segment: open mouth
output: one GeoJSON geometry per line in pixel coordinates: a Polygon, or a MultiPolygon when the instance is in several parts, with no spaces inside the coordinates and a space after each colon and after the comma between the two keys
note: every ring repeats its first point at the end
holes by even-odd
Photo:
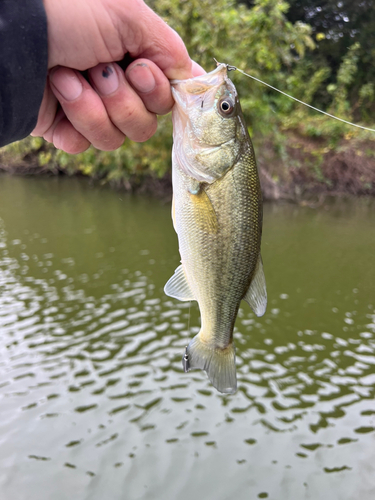
{"type": "MultiPolygon", "coordinates": [[[[198,76],[194,78],[188,79],[193,83],[197,82],[202,82],[204,86],[208,84],[207,80],[211,80],[211,77],[215,77],[216,75],[224,70],[226,71],[227,69],[227,65],[223,63],[221,63],[212,71],[203,75],[198,76]]],[[[180,83],[184,83],[188,80],[181,80],[175,79],[177,80],[170,80],[170,84],[173,85],[182,84],[180,83]]],[[[192,87],[192,92],[190,93],[196,93],[192,87]]]]}

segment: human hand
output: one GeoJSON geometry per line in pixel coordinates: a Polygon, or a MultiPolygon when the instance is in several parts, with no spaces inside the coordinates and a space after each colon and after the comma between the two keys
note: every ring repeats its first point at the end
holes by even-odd
{"type": "Polygon", "coordinates": [[[168,79],[182,79],[203,74],[204,70],[192,62],[180,37],[140,0],[48,0],[44,0],[48,23],[49,74],[36,126],[31,135],[42,136],[58,148],[70,153],[82,152],[92,144],[98,149],[111,150],[118,148],[127,136],[137,142],[145,141],[155,133],[157,124],[156,115],[168,113],[174,104],[168,79]],[[121,61],[127,53],[135,60],[124,71],[113,61],[121,61]],[[90,84],[79,71],[88,70],[90,84]],[[62,108],[57,112],[59,102],[62,108]]]}

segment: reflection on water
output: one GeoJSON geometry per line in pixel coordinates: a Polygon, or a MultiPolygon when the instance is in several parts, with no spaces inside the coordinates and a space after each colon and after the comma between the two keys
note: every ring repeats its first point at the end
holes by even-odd
{"type": "Polygon", "coordinates": [[[25,179],[0,177],[0,498],[17,499],[187,499],[196,498],[209,500],[270,498],[276,500],[307,499],[368,500],[375,498],[374,462],[375,456],[375,302],[374,205],[365,201],[328,205],[318,211],[290,206],[266,205],[263,253],[270,303],[265,317],[258,319],[244,303],[235,328],[239,389],[236,395],[221,395],[212,388],[203,372],[182,373],[181,360],[185,344],[199,329],[199,315],[195,304],[181,303],[163,295],[163,286],[179,263],[176,238],[172,228],[169,204],[96,188],[75,179],[25,179]]]}

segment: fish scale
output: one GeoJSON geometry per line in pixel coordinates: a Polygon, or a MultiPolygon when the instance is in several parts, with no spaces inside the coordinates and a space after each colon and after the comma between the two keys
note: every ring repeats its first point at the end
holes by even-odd
{"type": "Polygon", "coordinates": [[[197,300],[201,315],[201,330],[187,347],[184,359],[184,369],[204,369],[214,386],[221,392],[231,393],[236,390],[235,352],[233,338],[233,330],[241,300],[246,300],[258,316],[264,313],[267,299],[263,269],[260,254],[262,223],[262,203],[260,186],[253,147],[243,117],[235,88],[228,77],[225,65],[219,65],[217,69],[206,75],[185,81],[171,82],[176,103],[173,111],[174,141],[172,176],[174,201],[173,210],[174,226],[178,236],[181,265],[166,285],[165,292],[170,296],[183,300],[197,300]],[[204,108],[200,103],[199,95],[204,96],[204,108]],[[224,101],[226,110],[219,108],[224,101]]]}

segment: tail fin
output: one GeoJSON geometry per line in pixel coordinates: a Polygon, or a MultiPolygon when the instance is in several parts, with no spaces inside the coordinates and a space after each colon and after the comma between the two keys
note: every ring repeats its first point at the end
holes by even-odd
{"type": "Polygon", "coordinates": [[[186,351],[183,357],[183,367],[185,372],[195,369],[200,369],[205,370],[212,384],[219,392],[226,393],[232,393],[236,392],[237,386],[235,356],[235,348],[233,342],[225,349],[216,348],[201,341],[199,334],[194,337],[186,348],[186,351]]]}

